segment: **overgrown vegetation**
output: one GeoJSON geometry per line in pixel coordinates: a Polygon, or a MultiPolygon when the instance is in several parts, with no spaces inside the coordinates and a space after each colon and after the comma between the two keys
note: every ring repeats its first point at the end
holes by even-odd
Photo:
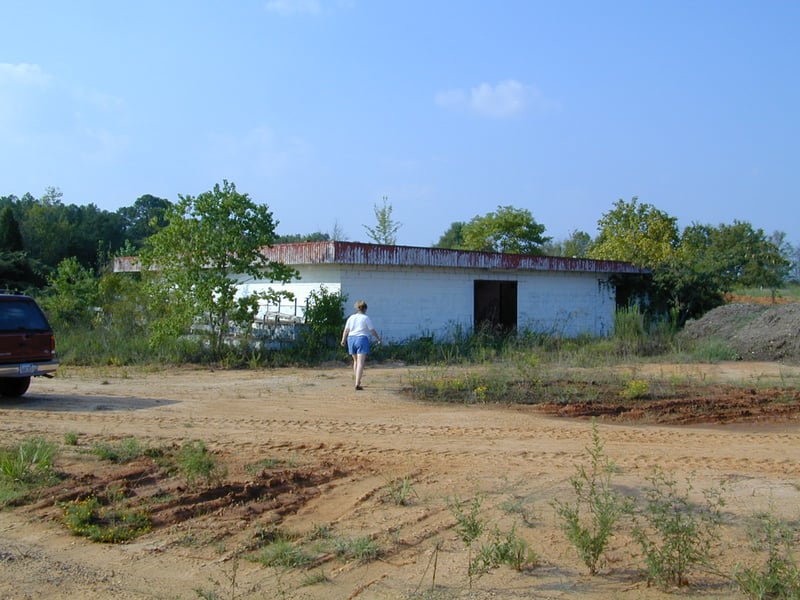
{"type": "Polygon", "coordinates": [[[119,543],[131,540],[149,531],[151,526],[150,518],[144,510],[125,507],[121,496],[112,496],[101,501],[96,495],[82,500],[75,500],[64,505],[64,522],[68,529],[75,535],[86,537],[95,542],[112,543],[119,543]]]}

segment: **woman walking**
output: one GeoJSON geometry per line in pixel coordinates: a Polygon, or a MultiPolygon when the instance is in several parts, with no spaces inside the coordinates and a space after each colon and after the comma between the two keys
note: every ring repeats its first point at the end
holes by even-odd
{"type": "Polygon", "coordinates": [[[362,390],[361,382],[366,358],[370,350],[370,335],[374,336],[379,345],[382,341],[370,318],[366,315],[367,303],[360,299],[354,304],[357,312],[348,317],[342,334],[341,345],[348,348],[348,352],[353,358],[354,377],[356,390],[362,390]]]}

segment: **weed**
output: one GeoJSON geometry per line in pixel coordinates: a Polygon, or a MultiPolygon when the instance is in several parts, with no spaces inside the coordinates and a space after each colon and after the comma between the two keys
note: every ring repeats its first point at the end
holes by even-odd
{"type": "Polygon", "coordinates": [[[761,568],[737,566],[732,577],[740,590],[751,600],[792,600],[800,597],[800,569],[791,552],[792,541],[794,532],[790,525],[778,519],[771,508],[770,512],[757,516],[758,525],[751,533],[751,547],[754,552],[767,553],[761,568]]]}
{"type": "Polygon", "coordinates": [[[648,382],[644,380],[635,379],[627,382],[620,394],[623,398],[630,400],[642,399],[648,397],[650,394],[650,386],[648,382]]]}
{"type": "Polygon", "coordinates": [[[327,524],[322,524],[320,525],[315,525],[310,533],[306,537],[310,540],[321,540],[330,539],[333,535],[333,529],[331,525],[327,524]]]}
{"type": "Polygon", "coordinates": [[[179,470],[189,486],[193,487],[203,483],[210,485],[224,477],[224,471],[218,464],[215,458],[207,449],[203,441],[191,441],[183,444],[176,456],[179,470]]]}
{"type": "Polygon", "coordinates": [[[455,496],[449,504],[450,510],[457,522],[455,529],[461,540],[469,547],[478,539],[483,532],[486,525],[484,521],[480,519],[478,513],[483,500],[481,496],[475,496],[469,506],[469,513],[465,510],[467,503],[466,501],[462,502],[455,496]]]}
{"type": "Polygon", "coordinates": [[[633,535],[642,548],[645,559],[648,580],[663,587],[688,585],[688,574],[696,566],[711,568],[712,551],[719,538],[719,528],[721,524],[721,510],[724,505],[721,490],[711,489],[704,492],[704,504],[698,505],[690,502],[689,497],[692,487],[688,480],[685,488],[680,489],[676,481],[658,469],[653,475],[647,478],[651,486],[645,493],[646,501],[643,516],[646,524],[638,523],[634,526],[633,535]]]}
{"type": "Polygon", "coordinates": [[[286,465],[286,461],[275,458],[267,458],[245,465],[245,471],[252,476],[259,476],[263,471],[270,470],[286,465]]]}
{"type": "Polygon", "coordinates": [[[301,586],[306,587],[320,584],[329,582],[330,580],[323,570],[320,570],[315,572],[306,574],[302,579],[300,583],[301,586]]]}
{"type": "Polygon", "coordinates": [[[405,506],[411,503],[412,496],[418,496],[413,486],[413,481],[411,477],[407,475],[390,481],[386,484],[386,493],[393,504],[400,506],[405,506]]]}
{"type": "Polygon", "coordinates": [[[149,517],[145,512],[121,508],[117,508],[112,505],[102,505],[97,497],[93,496],[84,500],[78,500],[68,503],[64,507],[64,519],[67,527],[73,534],[83,536],[97,542],[112,543],[118,543],[128,541],[150,530],[151,525],[149,517]]]}
{"type": "Polygon", "coordinates": [[[523,524],[529,527],[533,527],[538,520],[535,511],[529,506],[529,502],[525,498],[513,497],[501,503],[501,509],[509,514],[518,515],[522,520],[523,524]]]}
{"type": "Polygon", "coordinates": [[[592,422],[592,445],[586,448],[589,458],[589,469],[581,465],[576,466],[576,473],[570,479],[575,498],[574,502],[557,500],[553,502],[557,516],[561,518],[563,531],[592,575],[597,573],[599,561],[614,534],[615,527],[620,518],[630,510],[629,505],[612,487],[611,478],[612,469],[610,461],[604,453],[596,422],[592,422]]]}
{"type": "Polygon", "coordinates": [[[78,446],[78,441],[79,435],[75,432],[68,432],[64,434],[64,444],[68,446],[78,446]]]}
{"type": "Polygon", "coordinates": [[[481,536],[487,524],[478,515],[482,501],[482,496],[475,496],[472,501],[467,512],[466,507],[466,501],[462,502],[456,496],[449,503],[449,507],[451,512],[456,519],[456,524],[455,529],[461,540],[467,546],[468,552],[467,571],[471,589],[474,572],[473,571],[472,547],[474,542],[481,536]]]}
{"type": "Polygon", "coordinates": [[[499,528],[495,528],[491,540],[487,543],[481,545],[474,559],[470,564],[470,575],[473,576],[485,574],[491,570],[505,564],[520,572],[527,565],[536,563],[538,558],[526,541],[516,533],[516,528],[512,527],[511,531],[505,534],[500,533],[499,528]]]}

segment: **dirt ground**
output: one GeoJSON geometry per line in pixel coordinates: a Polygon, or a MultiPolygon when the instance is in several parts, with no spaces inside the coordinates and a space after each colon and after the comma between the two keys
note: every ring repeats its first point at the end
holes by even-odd
{"type": "Polygon", "coordinates": [[[615,396],[568,411],[556,406],[435,405],[418,402],[402,392],[417,368],[369,365],[363,391],[353,391],[350,369],[344,364],[315,369],[219,371],[183,369],[173,371],[63,368],[55,379],[34,381],[27,396],[0,404],[4,446],[37,435],[59,443],[62,450],[57,467],[69,477],[34,504],[0,511],[0,599],[67,598],[100,599],[279,598],[314,599],[477,598],[743,598],[723,576],[706,572],[692,573],[688,589],[664,591],[645,584],[640,551],[624,531],[614,539],[597,576],[590,576],[559,528],[551,501],[570,498],[569,480],[578,465],[586,465],[592,427],[588,415],[595,414],[606,453],[615,466],[614,484],[625,494],[639,496],[657,467],[693,487],[693,495],[724,484],[726,526],[716,547],[718,571],[730,574],[737,563],[758,564],[748,547],[747,526],[754,512],[769,509],[794,522],[800,517],[800,416],[797,384],[800,368],[771,362],[734,362],[710,365],[638,365],[628,375],[671,381],[666,406],[638,412],[615,396]],[[129,544],[99,544],[69,534],[57,502],[106,493],[109,487],[148,501],[154,529],[129,544]],[[89,451],[99,443],[114,443],[130,436],[151,447],[176,447],[190,440],[203,440],[228,471],[220,485],[191,489],[179,478],[159,471],[151,459],[120,466],[100,460],[89,451]],[[470,554],[456,532],[451,503],[481,498],[480,519],[504,532],[514,529],[538,555],[538,561],[519,572],[504,565],[470,582],[466,572],[470,554]],[[329,531],[343,539],[371,538],[381,550],[379,559],[364,562],[322,553],[304,568],[269,568],[251,560],[266,532],[275,529],[308,538],[315,531],[329,531]],[[394,480],[411,483],[405,506],[392,501],[389,491],[394,480]],[[66,435],[77,435],[77,445],[65,445],[66,435]]]}

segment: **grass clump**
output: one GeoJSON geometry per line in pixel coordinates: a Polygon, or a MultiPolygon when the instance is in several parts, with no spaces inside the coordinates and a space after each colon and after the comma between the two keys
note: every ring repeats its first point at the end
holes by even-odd
{"type": "Polygon", "coordinates": [[[203,441],[190,441],[183,444],[177,453],[176,460],[179,471],[191,488],[203,484],[212,485],[224,477],[225,472],[211,452],[207,449],[203,441]]]}
{"type": "Polygon", "coordinates": [[[42,438],[34,437],[25,440],[17,446],[0,451],[0,479],[8,483],[40,483],[50,479],[53,473],[53,463],[58,451],[57,446],[42,438]]]}
{"type": "Polygon", "coordinates": [[[51,484],[57,480],[57,475],[54,470],[54,461],[58,453],[58,446],[38,437],[33,437],[25,440],[16,446],[0,449],[0,507],[24,502],[34,488],[51,484]]]}
{"type": "Polygon", "coordinates": [[[336,556],[345,561],[356,561],[362,563],[370,562],[379,558],[383,555],[383,550],[378,542],[367,536],[362,536],[354,538],[340,538],[335,541],[335,552],[336,556]]]}
{"type": "Polygon", "coordinates": [[[313,558],[300,546],[296,545],[294,541],[285,537],[279,536],[260,549],[260,551],[254,558],[255,561],[264,566],[269,567],[295,568],[303,567],[312,562],[313,558]]]}
{"type": "Polygon", "coordinates": [[[630,510],[630,504],[613,489],[611,478],[614,469],[605,453],[595,421],[592,425],[592,443],[587,449],[589,460],[588,468],[582,465],[576,466],[576,473],[569,479],[574,495],[574,502],[557,500],[552,503],[562,523],[562,529],[593,576],[597,573],[601,557],[615,532],[615,528],[620,518],[630,510]]]}
{"type": "Polygon", "coordinates": [[[102,460],[104,460],[119,464],[123,464],[131,462],[139,458],[145,454],[145,448],[141,442],[135,438],[131,437],[120,440],[117,444],[105,443],[98,443],[93,446],[92,453],[102,460]]]}

